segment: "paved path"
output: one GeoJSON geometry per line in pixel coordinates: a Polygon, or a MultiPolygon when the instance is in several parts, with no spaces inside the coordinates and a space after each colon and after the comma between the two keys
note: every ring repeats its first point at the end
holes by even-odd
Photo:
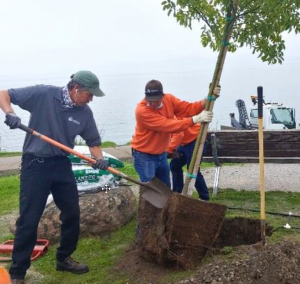
{"type": "Polygon", "coordinates": [[[1,157],[0,160],[0,176],[15,174],[17,174],[18,173],[21,161],[21,157],[19,156],[16,156],[12,157],[1,157]]]}
{"type": "MultiPolygon", "coordinates": [[[[244,164],[232,166],[225,166],[221,167],[219,182],[219,188],[232,188],[238,190],[260,190],[259,165],[250,163],[252,164],[244,164]]],[[[265,187],[266,191],[275,190],[300,192],[300,164],[275,164],[267,163],[265,166],[265,187]]],[[[6,174],[16,174],[19,168],[21,157],[14,157],[0,158],[0,176],[6,174]]],[[[117,146],[119,147],[104,148],[104,151],[122,160],[131,160],[131,150],[130,146],[117,146]]],[[[208,186],[213,187],[214,182],[215,168],[213,167],[202,171],[203,174],[208,186]]]]}
{"type": "Polygon", "coordinates": [[[21,157],[20,156],[17,156],[13,157],[6,157],[0,158],[0,172],[12,170],[17,170],[20,165],[21,159],[21,157]]]}

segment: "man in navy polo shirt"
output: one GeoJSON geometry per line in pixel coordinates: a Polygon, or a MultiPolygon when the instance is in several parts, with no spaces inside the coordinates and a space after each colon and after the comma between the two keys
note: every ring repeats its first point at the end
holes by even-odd
{"type": "MultiPolygon", "coordinates": [[[[20,193],[20,216],[18,220],[14,244],[13,259],[10,269],[12,283],[23,284],[26,272],[30,265],[30,256],[36,242],[38,224],[45,207],[47,198],[51,191],[57,207],[61,210],[61,241],[56,253],[58,271],[68,271],[79,274],[88,272],[88,266],[75,262],[70,255],[75,251],[79,235],[80,213],[77,188],[70,161],[67,157],[68,153],[27,133],[23,147],[20,193]]],[[[73,149],[76,135],[80,135],[86,142],[92,155],[98,161],[93,167],[105,170],[109,164],[103,158],[100,136],[91,110],[87,103],[92,101],[94,96],[98,97],[105,96],[99,86],[99,81],[95,74],[89,71],[79,71],[71,76],[71,81],[64,87],[40,85],[29,87],[0,91],[0,106],[6,115],[5,123],[12,129],[18,128],[22,121],[14,112],[11,103],[31,113],[29,127],[73,149]]]]}

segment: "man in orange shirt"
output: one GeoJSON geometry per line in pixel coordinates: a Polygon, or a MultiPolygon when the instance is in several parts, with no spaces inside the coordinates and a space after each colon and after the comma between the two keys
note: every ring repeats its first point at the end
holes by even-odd
{"type": "MultiPolygon", "coordinates": [[[[162,83],[156,80],[151,80],[146,84],[145,91],[145,97],[138,105],[135,112],[136,118],[136,123],[135,132],[131,143],[134,159],[134,166],[139,175],[141,182],[149,182],[153,177],[157,177],[170,187],[170,170],[168,165],[166,152],[172,133],[181,132],[187,129],[197,123],[206,122],[212,122],[213,113],[205,110],[206,99],[192,103],[182,101],[171,94],[164,93],[162,83]],[[180,120],[174,119],[174,116],[180,117],[180,120]]],[[[220,92],[220,88],[215,88],[214,93],[218,96],[220,92]]]]}
{"type": "MultiPolygon", "coordinates": [[[[170,141],[169,146],[167,150],[168,153],[168,157],[172,158],[170,164],[170,168],[172,175],[172,181],[173,191],[176,192],[181,193],[183,189],[184,182],[183,171],[182,167],[186,165],[188,169],[189,167],[193,153],[197,137],[200,130],[200,124],[195,124],[184,131],[179,133],[174,133],[170,141]]],[[[209,200],[209,195],[207,186],[203,176],[199,169],[196,178],[195,186],[200,198],[207,201],[209,200]]],[[[206,148],[204,145],[204,153],[206,148]]]]}

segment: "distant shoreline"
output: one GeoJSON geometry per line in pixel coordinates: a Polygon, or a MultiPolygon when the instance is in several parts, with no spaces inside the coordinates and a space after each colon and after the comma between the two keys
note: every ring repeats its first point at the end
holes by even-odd
{"type": "MultiPolygon", "coordinates": [[[[131,142],[130,141],[125,144],[119,145],[112,141],[105,141],[101,143],[101,148],[110,148],[126,146],[130,145],[131,142]]],[[[0,149],[0,158],[5,157],[21,156],[22,154],[22,152],[17,151],[1,151],[1,146],[0,149]]],[[[86,146],[86,144],[82,143],[80,143],[75,145],[86,146]]]]}

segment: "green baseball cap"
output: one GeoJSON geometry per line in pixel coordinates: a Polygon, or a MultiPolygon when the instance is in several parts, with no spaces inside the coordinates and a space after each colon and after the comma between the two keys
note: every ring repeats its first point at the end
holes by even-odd
{"type": "Polygon", "coordinates": [[[95,74],[89,71],[87,71],[81,70],[72,75],[71,74],[71,79],[75,82],[85,87],[89,90],[92,95],[99,97],[105,96],[105,95],[100,88],[100,84],[99,80],[95,74]]]}

